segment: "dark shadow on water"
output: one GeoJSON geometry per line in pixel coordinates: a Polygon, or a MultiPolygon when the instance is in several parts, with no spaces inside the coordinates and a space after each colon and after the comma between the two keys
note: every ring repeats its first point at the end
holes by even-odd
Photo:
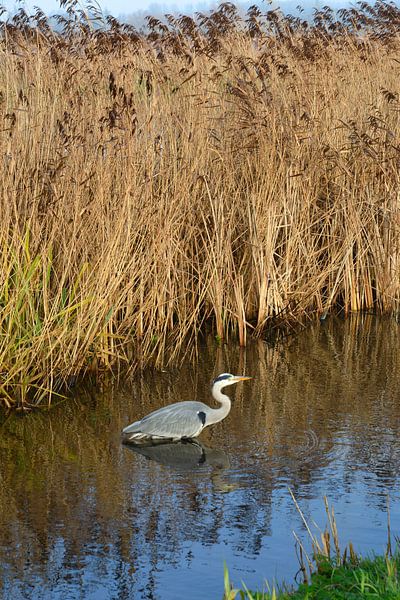
{"type": "Polygon", "coordinates": [[[124,443],[124,447],[135,453],[166,466],[180,470],[188,471],[195,470],[209,466],[214,468],[223,469],[229,468],[230,464],[227,454],[221,449],[210,448],[206,446],[198,440],[186,440],[180,442],[160,443],[154,444],[140,445],[124,443]]]}

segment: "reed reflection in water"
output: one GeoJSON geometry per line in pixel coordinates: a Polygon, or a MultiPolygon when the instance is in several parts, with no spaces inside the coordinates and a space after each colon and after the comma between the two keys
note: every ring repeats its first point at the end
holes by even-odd
{"type": "Polygon", "coordinates": [[[160,373],[149,372],[131,383],[105,391],[88,391],[75,400],[45,413],[9,417],[2,423],[0,441],[0,598],[157,598],[169,600],[195,599],[222,597],[224,559],[236,584],[243,580],[251,587],[262,587],[265,577],[292,580],[297,570],[292,529],[305,539],[304,529],[286,488],[291,487],[307,518],[313,517],[319,525],[325,526],[322,497],[326,493],[334,506],[343,543],[351,539],[359,551],[383,550],[386,538],[386,496],[390,493],[393,533],[399,533],[400,425],[400,330],[395,320],[364,317],[314,326],[274,348],[259,341],[243,351],[231,345],[218,348],[210,338],[200,350],[198,364],[186,363],[181,368],[160,373]],[[163,405],[193,398],[212,404],[208,386],[214,375],[226,371],[250,374],[254,380],[229,392],[234,402],[230,415],[221,423],[206,430],[195,443],[166,444],[164,448],[131,448],[121,444],[120,431],[126,424],[163,405]]]}

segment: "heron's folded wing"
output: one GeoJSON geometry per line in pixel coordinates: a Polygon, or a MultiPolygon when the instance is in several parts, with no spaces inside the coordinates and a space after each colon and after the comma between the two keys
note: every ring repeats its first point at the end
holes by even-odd
{"type": "Polygon", "coordinates": [[[165,437],[191,437],[197,435],[205,424],[204,419],[204,410],[208,408],[200,402],[180,402],[175,404],[162,408],[145,417],[139,422],[137,431],[150,435],[165,437]]]}

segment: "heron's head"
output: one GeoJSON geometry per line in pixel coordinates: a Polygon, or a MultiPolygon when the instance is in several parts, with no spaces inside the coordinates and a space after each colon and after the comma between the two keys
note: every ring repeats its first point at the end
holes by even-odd
{"type": "Polygon", "coordinates": [[[252,379],[248,376],[238,375],[233,375],[228,373],[224,373],[216,377],[213,382],[212,387],[216,386],[220,389],[225,387],[242,381],[252,379]]]}

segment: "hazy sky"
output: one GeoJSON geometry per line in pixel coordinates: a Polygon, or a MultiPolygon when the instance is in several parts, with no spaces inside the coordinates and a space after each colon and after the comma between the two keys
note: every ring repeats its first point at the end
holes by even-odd
{"type": "MultiPolygon", "coordinates": [[[[116,17],[123,15],[130,15],[136,12],[144,11],[151,14],[160,14],[173,13],[190,14],[197,10],[204,11],[220,4],[225,0],[97,0],[98,3],[102,9],[116,17]]],[[[342,7],[349,4],[351,0],[236,0],[230,0],[234,3],[249,6],[253,4],[264,6],[266,10],[270,10],[270,5],[279,6],[285,11],[288,9],[293,13],[297,4],[306,8],[315,7],[321,7],[327,4],[333,8],[338,6],[342,7]]],[[[6,7],[6,9],[14,12],[18,6],[25,6],[28,11],[31,12],[34,6],[38,6],[43,9],[46,13],[58,12],[62,11],[57,0],[0,0],[0,6],[6,7]]],[[[80,0],[82,5],[86,5],[88,0],[80,0]]],[[[90,0],[95,4],[96,0],[90,0]]],[[[397,5],[400,0],[396,0],[397,5]]]]}
{"type": "MultiPolygon", "coordinates": [[[[148,10],[152,5],[157,7],[159,11],[160,6],[168,11],[172,12],[174,8],[181,12],[185,12],[184,8],[192,8],[193,2],[185,0],[162,0],[155,2],[155,0],[100,0],[99,3],[102,9],[107,11],[115,16],[123,14],[130,14],[137,11],[144,10],[148,10]]],[[[25,6],[30,9],[37,5],[46,12],[56,12],[60,10],[59,3],[55,0],[29,0],[19,3],[14,0],[0,0],[0,5],[6,6],[7,10],[12,10],[21,5],[25,6]]],[[[202,4],[207,4],[207,2],[202,2],[202,4]]],[[[199,2],[194,3],[199,4],[199,2]]]]}

